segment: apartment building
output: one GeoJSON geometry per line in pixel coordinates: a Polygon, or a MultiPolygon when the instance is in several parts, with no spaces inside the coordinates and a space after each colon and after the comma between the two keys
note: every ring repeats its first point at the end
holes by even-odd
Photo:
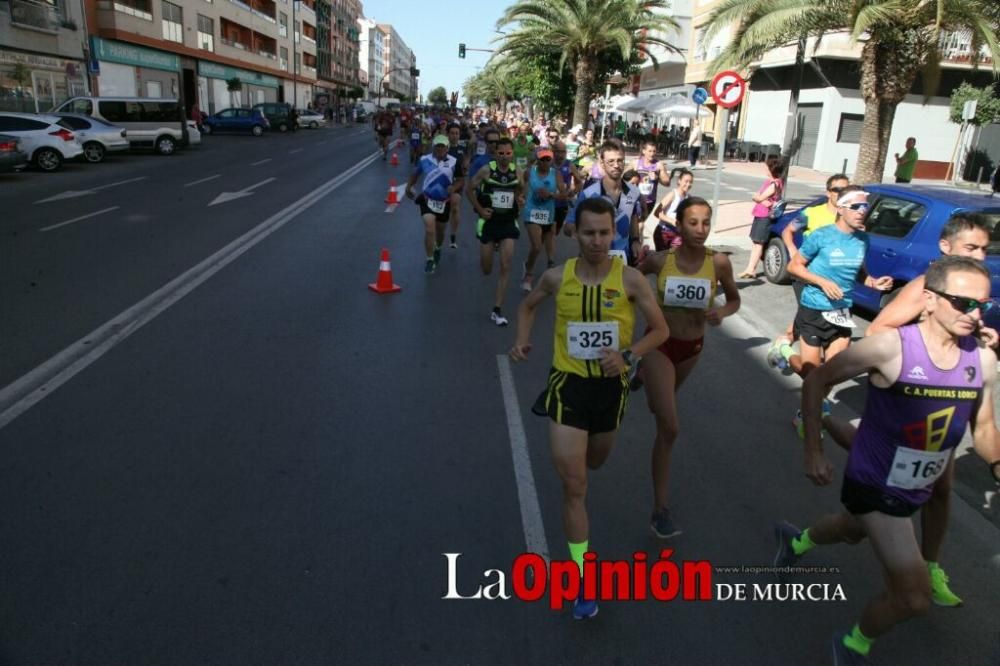
{"type": "Polygon", "coordinates": [[[377,98],[379,94],[379,86],[385,73],[385,34],[380,26],[372,19],[360,17],[358,23],[361,35],[360,42],[360,67],[362,75],[365,80],[365,99],[372,100],[377,98]]]}
{"type": "Polygon", "coordinates": [[[378,26],[383,33],[384,56],[383,61],[384,72],[382,90],[382,96],[403,99],[415,99],[417,95],[417,87],[416,78],[411,73],[416,66],[415,56],[392,25],[379,23],[378,26]]]}
{"type": "Polygon", "coordinates": [[[654,66],[651,58],[647,58],[639,74],[635,75],[631,82],[631,92],[639,97],[656,96],[669,96],[673,94],[682,94],[689,95],[695,86],[687,83],[685,78],[686,64],[685,52],[690,41],[692,26],[692,7],[694,0],[674,0],[671,4],[670,15],[679,24],[679,30],[665,34],[654,33],[660,38],[676,46],[681,52],[675,53],[658,46],[648,46],[649,54],[656,58],[658,66],[654,66]]]}
{"type": "MultiPolygon", "coordinates": [[[[852,174],[857,163],[861,129],[864,118],[864,102],[860,90],[860,63],[861,45],[852,41],[846,33],[827,35],[819,44],[814,38],[808,41],[794,140],[799,145],[791,163],[830,173],[845,171],[852,174]]],[[[897,108],[890,141],[890,152],[901,151],[907,137],[916,137],[920,156],[915,178],[944,178],[961,129],[949,121],[949,95],[964,79],[982,87],[992,81],[989,61],[978,72],[971,68],[969,38],[951,32],[942,39],[941,81],[935,95],[926,102],[919,77],[911,92],[897,108]]],[[[773,50],[750,68],[749,91],[743,103],[731,116],[730,136],[766,144],[783,145],[786,128],[783,121],[787,116],[795,67],[796,45],[792,44],[773,50]]],[[[725,32],[709,42],[703,39],[700,31],[718,0],[694,0],[695,4],[688,65],[685,80],[687,84],[707,86],[715,72],[711,71],[710,64],[731,37],[725,32]]],[[[895,164],[890,155],[883,178],[892,179],[895,164]]],[[[717,119],[712,125],[716,137],[722,130],[717,119]]]]}
{"type": "Polygon", "coordinates": [[[188,110],[196,101],[203,111],[211,113],[231,106],[246,106],[263,102],[284,101],[304,107],[314,99],[318,64],[316,0],[84,0],[91,39],[91,67],[96,79],[95,91],[102,95],[130,95],[160,97],[182,97],[188,110]]]}
{"type": "Polygon", "coordinates": [[[356,89],[360,87],[359,70],[360,30],[357,22],[362,13],[362,4],[357,0],[317,0],[318,23],[318,78],[315,103],[319,110],[329,105],[339,108],[356,95],[356,89]]]}
{"type": "Polygon", "coordinates": [[[78,0],[8,0],[0,5],[0,111],[45,112],[72,96],[87,93],[86,61],[84,49],[87,42],[82,3],[78,0]]]}

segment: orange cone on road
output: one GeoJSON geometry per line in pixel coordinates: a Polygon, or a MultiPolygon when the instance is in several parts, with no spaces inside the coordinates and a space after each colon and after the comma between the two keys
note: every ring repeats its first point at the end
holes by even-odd
{"type": "Polygon", "coordinates": [[[398,153],[394,152],[393,153],[390,161],[390,165],[394,167],[399,165],[398,153]]]}
{"type": "Polygon", "coordinates": [[[400,202],[398,198],[397,183],[395,179],[391,179],[389,185],[389,191],[385,203],[390,204],[399,204],[400,202]]]}
{"type": "Polygon", "coordinates": [[[392,273],[390,264],[389,253],[388,249],[381,249],[381,257],[379,270],[376,283],[371,283],[368,285],[369,289],[380,294],[401,292],[401,287],[393,283],[392,273]]]}

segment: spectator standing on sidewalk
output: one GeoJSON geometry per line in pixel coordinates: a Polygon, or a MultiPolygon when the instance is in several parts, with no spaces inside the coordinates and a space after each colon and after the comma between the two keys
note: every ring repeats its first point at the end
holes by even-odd
{"type": "Polygon", "coordinates": [[[693,119],[688,140],[689,149],[688,154],[691,169],[693,169],[696,165],[699,156],[702,143],[702,132],[699,119],[693,119]]]}
{"type": "Polygon", "coordinates": [[[756,268],[762,257],[764,248],[769,239],[774,207],[783,198],[783,189],[781,178],[783,163],[780,159],[771,159],[766,162],[769,176],[752,199],[756,204],[752,210],[753,220],[750,233],[750,238],[753,244],[747,266],[738,277],[742,279],[752,279],[756,277],[756,268]]]}
{"type": "Polygon", "coordinates": [[[902,156],[898,153],[894,154],[897,165],[895,172],[895,183],[910,183],[918,160],[918,153],[915,148],[916,138],[910,137],[906,140],[905,147],[905,151],[902,156]]]}

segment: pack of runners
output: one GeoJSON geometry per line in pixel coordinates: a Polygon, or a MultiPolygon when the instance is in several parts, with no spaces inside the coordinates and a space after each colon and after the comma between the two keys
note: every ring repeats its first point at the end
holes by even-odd
{"type": "MultiPolygon", "coordinates": [[[[570,556],[582,571],[590,533],[586,503],[587,475],[608,460],[631,392],[643,389],[657,429],[651,452],[652,502],[650,528],[663,540],[682,534],[669,510],[670,460],[680,429],[676,395],[701,358],[707,329],[740,310],[740,296],[728,256],[705,247],[714,214],[708,202],[691,194],[694,175],[685,169],[670,170],[655,156],[655,143],[642,141],[639,159],[627,166],[624,147],[614,139],[594,147],[592,132],[533,125],[515,117],[472,124],[460,117],[412,118],[409,130],[413,170],[406,193],[418,203],[425,230],[426,273],[436,271],[449,222],[453,249],[457,244],[462,193],[476,214],[482,273],[491,276],[496,255],[499,265],[491,320],[500,327],[509,323],[503,312],[515,247],[524,224],[530,244],[519,285],[527,292],[518,309],[511,360],[527,360],[538,307],[551,296],[555,301],[554,350],[548,382],[531,411],[549,419],[550,450],[563,490],[562,518],[570,556]],[[555,266],[556,243],[561,231],[573,240],[576,258],[555,266]],[[547,268],[535,279],[536,264],[544,249],[547,268]],[[641,335],[635,330],[637,310],[647,325],[641,335]]],[[[998,337],[981,319],[991,307],[990,275],[982,263],[990,237],[988,221],[972,213],[956,214],[943,228],[939,245],[944,257],[932,263],[926,275],[907,284],[870,325],[863,340],[852,344],[852,289],[857,279],[875,290],[892,290],[893,278],[865,274],[867,193],[839,173],[826,181],[827,201],[802,211],[784,233],[798,307],[794,319],[767,350],[768,364],[803,377],[802,404],[791,422],[804,443],[805,473],[818,486],[831,484],[834,470],[823,450],[823,433],[849,452],[841,490],[842,512],[822,517],[802,531],[787,521],[776,524],[776,567],[794,565],[816,546],[870,540],[885,576],[885,589],[871,600],[852,629],[835,634],[831,646],[835,664],[864,664],[874,640],[900,622],[926,611],[930,604],[953,607],[962,604],[939,560],[948,518],[955,448],[969,425],[976,451],[1000,481],[1000,438],[991,409],[998,337]],[[867,371],[869,378],[867,402],[858,428],[833,416],[827,394],[837,384],[867,371]],[[921,510],[922,544],[918,544],[910,516],[921,510]],[[791,236],[801,229],[805,242],[796,248],[791,236]]],[[[597,600],[586,597],[582,586],[572,614],[579,620],[597,615],[597,600]]]]}

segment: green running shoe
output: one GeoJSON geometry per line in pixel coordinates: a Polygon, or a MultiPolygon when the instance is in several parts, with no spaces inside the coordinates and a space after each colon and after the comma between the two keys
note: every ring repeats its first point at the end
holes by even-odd
{"type": "Polygon", "coordinates": [[[934,604],[944,607],[958,607],[963,605],[962,599],[953,593],[948,586],[949,578],[942,568],[936,564],[928,564],[932,594],[932,600],[934,604]]]}

